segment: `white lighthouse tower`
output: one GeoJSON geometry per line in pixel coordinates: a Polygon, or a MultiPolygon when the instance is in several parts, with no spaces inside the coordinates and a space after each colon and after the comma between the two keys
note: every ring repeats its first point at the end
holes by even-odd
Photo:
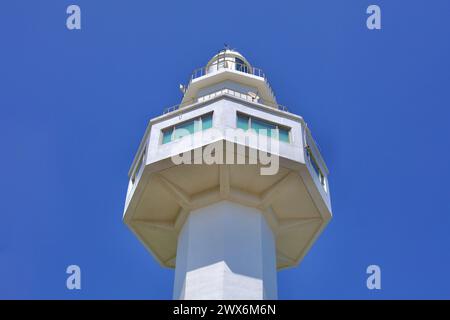
{"type": "Polygon", "coordinates": [[[331,204],[327,177],[328,170],[304,120],[278,104],[266,76],[261,69],[255,68],[236,50],[224,49],[217,54],[203,67],[194,71],[187,85],[180,86],[184,97],[179,105],[167,109],[161,116],[151,119],[129,172],[130,179],[124,210],[124,221],[163,267],[175,268],[174,299],[277,299],[276,271],[281,269],[294,266],[300,262],[331,218],[331,204]]]}

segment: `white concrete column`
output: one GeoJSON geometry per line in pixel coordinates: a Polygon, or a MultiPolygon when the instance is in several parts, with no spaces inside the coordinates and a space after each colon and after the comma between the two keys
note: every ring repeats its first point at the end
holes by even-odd
{"type": "Polygon", "coordinates": [[[273,234],[264,217],[257,209],[244,206],[228,201],[223,201],[191,212],[182,229],[178,239],[174,291],[174,299],[277,299],[275,242],[273,234]]]}

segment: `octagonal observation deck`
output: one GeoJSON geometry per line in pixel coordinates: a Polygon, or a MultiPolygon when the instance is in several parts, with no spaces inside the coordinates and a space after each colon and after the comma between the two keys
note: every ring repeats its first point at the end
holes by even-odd
{"type": "MultiPolygon", "coordinates": [[[[328,181],[328,169],[305,121],[299,116],[286,111],[287,109],[278,105],[267,79],[260,69],[255,68],[238,52],[227,49],[216,54],[205,67],[194,71],[188,85],[183,87],[184,95],[181,104],[169,109],[162,115],[150,120],[129,172],[129,182],[124,211],[124,220],[157,260],[165,267],[175,267],[178,235],[191,211],[225,200],[258,209],[265,217],[272,230],[276,240],[276,265],[278,269],[297,265],[302,259],[331,218],[331,204],[328,181]],[[243,143],[227,137],[227,129],[240,129],[242,117],[253,123],[265,123],[287,132],[287,138],[280,142],[276,154],[279,158],[279,171],[272,175],[260,175],[261,164],[174,164],[172,157],[182,153],[200,153],[213,144],[221,142],[233,145],[233,157],[241,156],[238,146],[243,143]],[[166,130],[192,122],[206,123],[206,118],[208,122],[207,129],[174,139],[165,139],[166,130]]],[[[244,144],[244,159],[253,150],[261,150],[260,145],[250,142],[244,144]]],[[[259,132],[251,132],[249,124],[249,137],[262,138],[259,132]]],[[[270,153],[275,150],[264,150],[270,153]]]]}

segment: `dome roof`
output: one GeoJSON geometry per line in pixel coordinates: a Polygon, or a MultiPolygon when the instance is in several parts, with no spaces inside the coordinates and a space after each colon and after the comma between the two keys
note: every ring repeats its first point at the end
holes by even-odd
{"type": "Polygon", "coordinates": [[[221,50],[215,55],[210,59],[206,66],[207,68],[211,65],[216,63],[219,59],[228,61],[232,60],[234,62],[236,57],[237,58],[241,60],[249,67],[251,67],[251,65],[243,55],[237,51],[233,49],[226,48],[221,50]]]}

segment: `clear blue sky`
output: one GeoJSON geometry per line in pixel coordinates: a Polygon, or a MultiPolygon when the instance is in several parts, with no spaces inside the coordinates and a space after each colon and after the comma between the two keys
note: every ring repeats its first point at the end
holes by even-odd
{"type": "Polygon", "coordinates": [[[419,1],[338,1],[334,0],[282,1],[229,1],[229,8],[223,7],[224,3],[207,1],[111,1],[61,0],[29,1],[2,1],[0,8],[0,122],[1,164],[0,195],[0,298],[114,298],[171,299],[174,271],[160,267],[122,222],[122,213],[127,185],[127,172],[149,119],[161,114],[163,108],[180,102],[179,82],[185,82],[193,69],[201,66],[226,43],[242,52],[250,62],[266,71],[280,103],[305,118],[320,146],[331,173],[330,181],[334,218],[299,267],[278,273],[280,299],[339,298],[450,298],[450,124],[450,4],[449,0],[419,1]],[[379,4],[382,10],[382,31],[370,31],[365,27],[366,9],[369,4],[379,4]],[[66,8],[71,2],[80,5],[82,12],[82,31],[66,30],[66,8]],[[377,263],[382,268],[382,290],[376,292],[366,289],[366,266],[377,263]],[[82,268],[82,291],[66,290],[66,266],[76,264],[82,268]]]}

